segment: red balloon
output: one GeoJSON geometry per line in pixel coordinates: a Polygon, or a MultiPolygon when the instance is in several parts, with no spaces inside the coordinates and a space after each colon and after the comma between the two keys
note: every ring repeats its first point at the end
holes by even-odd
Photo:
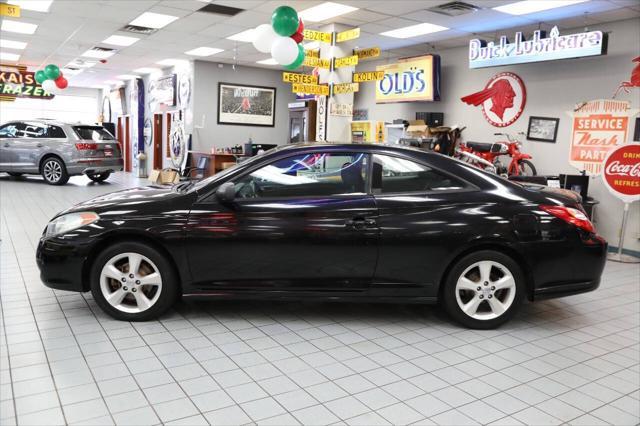
{"type": "Polygon", "coordinates": [[[290,36],[295,42],[299,44],[300,43],[303,41],[304,37],[302,33],[300,32],[298,32],[290,36]]]}
{"type": "Polygon", "coordinates": [[[56,86],[60,89],[64,89],[68,86],[68,82],[66,78],[64,78],[62,74],[55,80],[55,82],[56,86]]]}
{"type": "Polygon", "coordinates": [[[304,30],[304,24],[301,18],[299,18],[299,25],[296,31],[296,33],[298,33],[302,34],[304,30]]]}

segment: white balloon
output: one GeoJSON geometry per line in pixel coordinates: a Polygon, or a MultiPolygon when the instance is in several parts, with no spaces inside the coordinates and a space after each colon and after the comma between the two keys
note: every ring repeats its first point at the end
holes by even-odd
{"type": "Polygon", "coordinates": [[[271,47],[271,54],[274,59],[281,65],[289,65],[295,61],[299,53],[298,49],[297,44],[292,38],[288,37],[278,36],[273,43],[271,47]]]}
{"type": "Polygon", "coordinates": [[[55,94],[59,93],[58,88],[53,80],[47,79],[42,84],[42,88],[47,92],[51,94],[55,94]]]}
{"type": "Polygon", "coordinates": [[[264,53],[268,53],[271,51],[271,47],[274,41],[278,35],[274,31],[270,24],[263,24],[254,29],[254,37],[253,46],[259,51],[264,53]]]}

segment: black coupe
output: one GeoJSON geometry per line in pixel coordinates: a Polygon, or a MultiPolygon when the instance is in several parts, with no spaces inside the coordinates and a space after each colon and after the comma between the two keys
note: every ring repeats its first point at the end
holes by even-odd
{"type": "Polygon", "coordinates": [[[305,144],[282,147],[252,158],[200,182],[185,182],[169,188],[155,186],[125,190],[83,202],[59,214],[46,227],[36,253],[43,283],[51,288],[92,293],[96,301],[109,315],[122,320],[145,320],[160,316],[180,297],[254,298],[421,303],[442,303],[451,317],[471,328],[494,328],[512,317],[522,301],[570,295],[597,289],[604,266],[607,247],[576,200],[543,187],[535,188],[522,186],[445,156],[397,146],[358,144],[305,144]]]}

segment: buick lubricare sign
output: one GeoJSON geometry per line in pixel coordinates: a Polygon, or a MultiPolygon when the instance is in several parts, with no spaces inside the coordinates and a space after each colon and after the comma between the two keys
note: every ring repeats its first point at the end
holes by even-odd
{"type": "Polygon", "coordinates": [[[401,59],[396,63],[376,67],[376,71],[384,71],[384,76],[376,82],[376,103],[412,102],[417,101],[440,101],[440,59],[438,55],[426,55],[424,56],[401,59]]]}
{"type": "Polygon", "coordinates": [[[633,143],[621,146],[611,151],[604,163],[604,168],[602,176],[605,185],[613,195],[620,199],[624,202],[629,203],[640,199],[640,144],[633,143]]]}

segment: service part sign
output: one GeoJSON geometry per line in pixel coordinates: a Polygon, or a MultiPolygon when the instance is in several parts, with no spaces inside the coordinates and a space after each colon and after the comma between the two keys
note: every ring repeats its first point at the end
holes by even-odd
{"type": "Polygon", "coordinates": [[[630,203],[640,199],[640,144],[633,143],[621,146],[611,151],[604,162],[604,170],[602,175],[604,183],[611,193],[626,203],[630,203]]]}
{"type": "Polygon", "coordinates": [[[375,70],[384,72],[384,76],[376,84],[376,103],[414,102],[419,101],[435,101],[440,100],[440,59],[438,55],[426,55],[424,56],[400,59],[397,63],[377,66],[375,70]]]}

